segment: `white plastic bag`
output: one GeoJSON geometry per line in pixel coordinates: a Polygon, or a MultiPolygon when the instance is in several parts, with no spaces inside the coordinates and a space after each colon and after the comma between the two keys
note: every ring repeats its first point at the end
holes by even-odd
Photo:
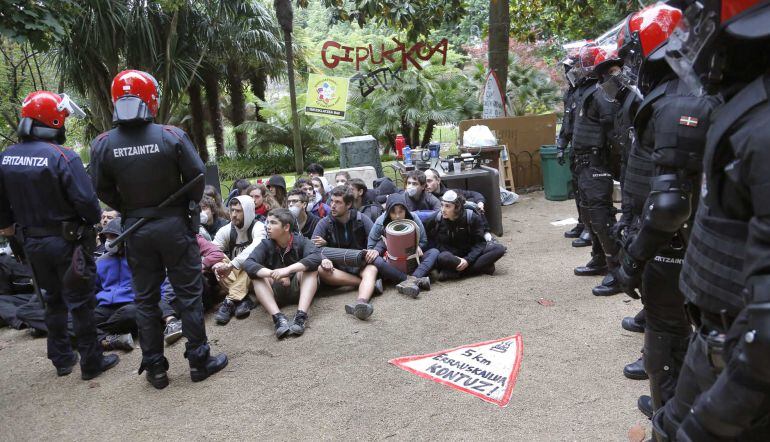
{"type": "Polygon", "coordinates": [[[479,147],[494,146],[498,145],[497,140],[488,127],[483,125],[475,125],[466,130],[463,134],[463,147],[479,147]]]}

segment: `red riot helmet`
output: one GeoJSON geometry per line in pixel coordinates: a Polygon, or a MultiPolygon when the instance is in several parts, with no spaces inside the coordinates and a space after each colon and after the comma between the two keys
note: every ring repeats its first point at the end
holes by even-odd
{"type": "Polygon", "coordinates": [[[65,122],[68,117],[72,116],[82,118],[86,114],[65,94],[58,94],[48,91],[33,91],[22,101],[21,114],[21,119],[16,132],[22,139],[35,138],[54,140],[60,143],[64,142],[65,122]]]}
{"type": "Polygon", "coordinates": [[[112,82],[111,89],[112,98],[114,105],[113,122],[119,124],[133,122],[152,121],[157,115],[160,100],[158,84],[155,78],[147,72],[136,70],[125,70],[116,75],[112,82]]]}
{"type": "Polygon", "coordinates": [[[682,80],[697,94],[706,93],[722,80],[724,60],[729,55],[725,45],[721,46],[716,43],[721,35],[735,41],[744,41],[761,40],[770,37],[770,0],[703,0],[690,1],[683,18],[674,31],[666,50],[666,61],[682,80]]]}
{"type": "Polygon", "coordinates": [[[586,40],[580,40],[567,43],[561,46],[566,53],[566,57],[560,61],[564,69],[566,79],[573,87],[577,84],[578,80],[577,72],[572,70],[577,63],[579,54],[581,48],[591,43],[586,40]]]}
{"type": "Polygon", "coordinates": [[[623,61],[623,68],[620,78],[627,87],[641,96],[640,90],[650,90],[652,81],[659,77],[653,68],[664,65],[663,61],[667,44],[669,37],[682,19],[682,11],[672,6],[662,3],[650,6],[630,15],[626,21],[626,25],[622,28],[618,37],[618,52],[623,61]]]}
{"type": "Polygon", "coordinates": [[[578,54],[576,62],[573,68],[576,74],[578,80],[584,78],[593,76],[593,70],[596,63],[596,58],[600,51],[600,48],[594,44],[590,44],[581,48],[578,54]]]}

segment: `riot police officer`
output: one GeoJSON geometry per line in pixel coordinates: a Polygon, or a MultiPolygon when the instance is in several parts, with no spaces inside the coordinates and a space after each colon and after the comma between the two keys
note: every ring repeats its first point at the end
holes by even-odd
{"type": "Polygon", "coordinates": [[[118,74],[112,82],[113,116],[114,129],[98,136],[92,143],[91,168],[93,182],[100,199],[121,212],[127,229],[142,218],[148,218],[149,222],[137,229],[127,240],[127,252],[136,292],[137,318],[143,357],[139,373],[146,371],[147,381],[160,390],[168,385],[168,362],[163,353],[163,328],[159,304],[161,283],[167,274],[176,294],[173,304],[183,323],[183,334],[187,339],[185,355],[189,363],[192,382],[201,381],[224,368],[228,361],[226,355],[211,356],[204,325],[200,255],[195,235],[197,229],[188,213],[191,201],[195,205],[202,197],[205,184],[201,181],[180,198],[164,207],[158,207],[163,201],[204,172],[204,166],[188,136],[178,128],[153,123],[159,107],[159,94],[157,82],[149,73],[133,70],[127,70],[118,74]]]}
{"type": "Polygon", "coordinates": [[[96,244],[94,227],[99,221],[101,212],[98,199],[77,153],[61,145],[65,139],[65,119],[71,115],[83,115],[81,110],[65,95],[60,95],[47,91],[37,91],[28,95],[22,104],[21,117],[17,132],[21,142],[10,146],[0,156],[0,227],[2,234],[18,238],[35,275],[36,282],[45,302],[45,319],[48,330],[47,345],[48,357],[56,368],[58,377],[68,375],[78,360],[78,355],[72,351],[68,330],[68,311],[71,315],[80,357],[81,379],[90,380],[120,362],[117,355],[104,355],[98,342],[93,310],[95,305],[93,276],[95,269],[93,250],[96,244]]]}
{"type": "Polygon", "coordinates": [[[612,198],[613,180],[610,170],[610,137],[613,130],[613,118],[618,109],[618,105],[605,99],[597,85],[597,78],[594,72],[597,57],[601,49],[597,46],[586,46],[580,50],[578,68],[585,78],[587,90],[581,95],[573,131],[572,142],[580,196],[580,208],[583,220],[588,223],[593,239],[591,258],[587,265],[575,268],[574,273],[579,276],[597,275],[607,273],[608,268],[614,269],[616,262],[617,245],[611,237],[610,231],[615,222],[612,198]]]}
{"type": "Polygon", "coordinates": [[[722,95],[727,102],[713,115],[705,146],[701,199],[690,237],[679,284],[686,299],[689,316],[697,329],[689,346],[674,396],[653,418],[653,428],[659,440],[705,441],[728,440],[767,440],[770,430],[770,266],[770,176],[767,172],[770,164],[770,1],[693,2],[685,12],[681,28],[670,38],[666,59],[682,80],[696,91],[722,95]]]}
{"type": "Polygon", "coordinates": [[[643,176],[649,175],[647,194],[638,191],[643,188],[634,180],[629,190],[634,222],[627,234],[617,277],[629,294],[640,287],[645,314],[644,368],[650,380],[650,397],[644,396],[638,400],[639,408],[649,417],[672,396],[688,345],[691,327],[684,311],[684,297],[678,287],[679,276],[698,197],[703,151],[711,113],[721,102],[718,97],[694,96],[686,85],[675,76],[664,59],[667,38],[682,17],[682,10],[658,3],[632,15],[624,28],[624,44],[621,50],[625,57],[623,79],[646,95],[633,121],[640,140],[628,165],[643,176]]]}

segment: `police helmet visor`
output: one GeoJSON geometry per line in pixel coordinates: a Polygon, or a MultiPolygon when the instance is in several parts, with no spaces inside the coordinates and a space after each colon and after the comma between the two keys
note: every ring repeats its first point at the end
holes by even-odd
{"type": "Polygon", "coordinates": [[[85,118],[86,116],[85,112],[66,94],[62,93],[60,96],[62,100],[57,106],[57,111],[67,111],[69,116],[80,118],[85,118]]]}
{"type": "Polygon", "coordinates": [[[577,70],[573,69],[570,69],[570,70],[566,72],[565,77],[572,87],[575,87],[578,81],[578,74],[577,70]]]}
{"type": "Polygon", "coordinates": [[[719,24],[719,17],[716,11],[706,10],[700,3],[696,2],[687,8],[683,18],[674,30],[673,34],[669,37],[665,59],[671,68],[690,89],[695,95],[701,95],[705,93],[705,89],[696,70],[696,64],[703,54],[705,48],[710,45],[717,33],[719,24]]]}
{"type": "Polygon", "coordinates": [[[606,81],[602,82],[600,86],[605,98],[609,101],[614,102],[619,94],[625,87],[625,86],[621,80],[620,77],[622,70],[619,70],[615,72],[606,75],[606,81]]]}

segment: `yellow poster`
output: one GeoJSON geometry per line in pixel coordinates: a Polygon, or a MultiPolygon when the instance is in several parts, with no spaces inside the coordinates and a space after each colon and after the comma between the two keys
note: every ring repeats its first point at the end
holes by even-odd
{"type": "Polygon", "coordinates": [[[308,89],[306,97],[306,101],[305,114],[310,115],[321,116],[336,119],[344,119],[346,111],[348,95],[349,78],[335,77],[312,73],[310,73],[308,80],[308,89]]]}

